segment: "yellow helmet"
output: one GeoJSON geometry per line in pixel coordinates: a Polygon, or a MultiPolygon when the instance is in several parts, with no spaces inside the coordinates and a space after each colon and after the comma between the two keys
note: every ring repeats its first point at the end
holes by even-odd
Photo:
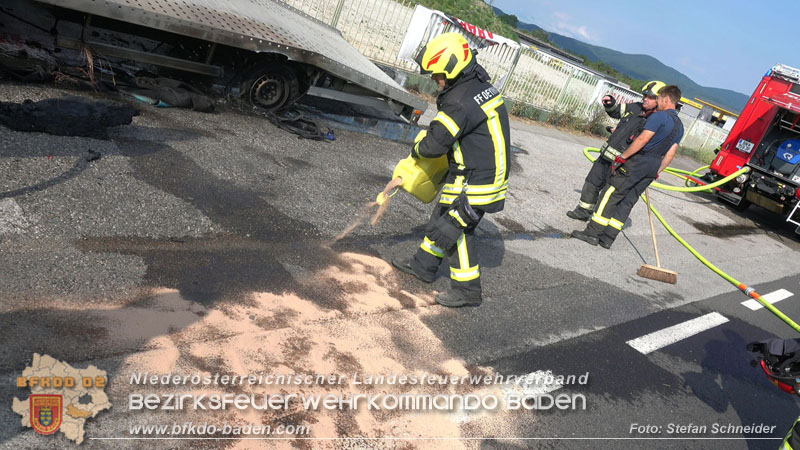
{"type": "Polygon", "coordinates": [[[657,97],[661,89],[667,85],[660,81],[655,81],[646,82],[642,89],[643,96],[648,97],[648,96],[653,97],[657,97]]]}
{"type": "Polygon", "coordinates": [[[421,74],[444,74],[447,79],[455,79],[473,59],[473,52],[469,49],[469,44],[465,37],[455,31],[437,36],[426,44],[420,51],[415,59],[420,68],[421,74]]]}

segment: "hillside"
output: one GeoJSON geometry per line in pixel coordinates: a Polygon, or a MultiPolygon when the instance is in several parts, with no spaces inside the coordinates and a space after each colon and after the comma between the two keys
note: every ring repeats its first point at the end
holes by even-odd
{"type": "MultiPolygon", "coordinates": [[[[679,86],[683,92],[684,96],[691,99],[697,97],[736,112],[741,111],[748,100],[748,96],[731,90],[718,88],[700,86],[684,74],[664,64],[655,58],[648,55],[629,54],[603,47],[593,45],[568,37],[554,33],[548,32],[550,41],[557,46],[568,52],[584,56],[587,60],[604,62],[613,68],[630,77],[642,80],[659,80],[679,86]]],[[[518,22],[517,27],[522,30],[535,31],[543,29],[535,25],[522,22],[518,22]]],[[[500,16],[505,14],[501,9],[494,8],[495,12],[500,16]]]]}

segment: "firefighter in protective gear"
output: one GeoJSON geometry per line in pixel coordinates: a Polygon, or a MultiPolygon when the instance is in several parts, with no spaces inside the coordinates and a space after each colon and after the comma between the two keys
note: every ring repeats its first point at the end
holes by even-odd
{"type": "Polygon", "coordinates": [[[567,212],[567,216],[577,220],[586,221],[590,219],[602,188],[606,185],[611,174],[610,168],[614,159],[627,149],[644,128],[648,116],[656,111],[658,93],[665,84],[659,81],[652,81],[645,84],[642,90],[643,102],[625,103],[617,103],[613,96],[607,95],[603,97],[602,102],[608,115],[613,118],[620,120],[607,141],[601,148],[600,155],[593,164],[585,179],[579,202],[575,209],[567,212]]]}
{"type": "Polygon", "coordinates": [[[681,96],[681,91],[677,86],[672,85],[661,88],[658,98],[658,111],[648,117],[643,130],[625,151],[615,157],[611,165],[612,174],[588,225],[584,231],[574,230],[572,236],[593,245],[601,245],[605,248],[610,248],[622,228],[638,198],[645,190],[671,162],[677,152],[678,144],[683,136],[683,127],[675,107],[681,96]]]}
{"type": "MultiPolygon", "coordinates": [[[[800,339],[779,339],[773,338],[762,341],[749,343],[747,347],[748,352],[756,353],[757,360],[752,362],[751,365],[760,367],[772,384],[790,395],[798,395],[800,391],[800,356],[800,339]]],[[[800,417],[793,424],[785,437],[779,450],[800,450],[800,417]]]]}
{"type": "Polygon", "coordinates": [[[392,260],[393,265],[403,271],[414,275],[426,282],[432,282],[443,258],[448,256],[451,282],[449,291],[436,296],[437,303],[450,307],[479,306],[482,300],[479,263],[474,231],[484,214],[503,210],[508,185],[510,150],[510,129],[507,111],[499,91],[489,83],[489,75],[477,62],[467,40],[460,33],[445,33],[431,40],[419,53],[416,60],[423,74],[431,74],[439,89],[437,100],[438,113],[430,124],[430,130],[414,143],[411,154],[416,158],[435,158],[447,154],[449,169],[440,199],[427,226],[423,241],[411,260],[392,260]]]}

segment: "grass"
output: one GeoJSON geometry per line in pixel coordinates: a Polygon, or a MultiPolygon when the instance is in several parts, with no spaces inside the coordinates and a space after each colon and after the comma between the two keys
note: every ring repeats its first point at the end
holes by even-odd
{"type": "Polygon", "coordinates": [[[605,112],[601,109],[597,108],[592,110],[592,114],[588,118],[581,116],[572,115],[567,109],[560,108],[555,111],[547,111],[528,105],[520,103],[516,103],[511,109],[510,114],[520,118],[526,119],[538,122],[542,122],[567,131],[583,133],[603,138],[608,136],[604,126],[605,112]]]}

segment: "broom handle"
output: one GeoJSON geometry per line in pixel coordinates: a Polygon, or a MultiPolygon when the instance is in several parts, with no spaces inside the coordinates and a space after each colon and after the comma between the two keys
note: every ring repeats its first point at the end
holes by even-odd
{"type": "Polygon", "coordinates": [[[647,208],[653,242],[656,259],[657,267],[660,268],[660,260],[657,245],[654,227],[654,223],[651,209],[651,205],[649,195],[649,189],[645,189],[645,194],[647,202],[647,208]]]}

